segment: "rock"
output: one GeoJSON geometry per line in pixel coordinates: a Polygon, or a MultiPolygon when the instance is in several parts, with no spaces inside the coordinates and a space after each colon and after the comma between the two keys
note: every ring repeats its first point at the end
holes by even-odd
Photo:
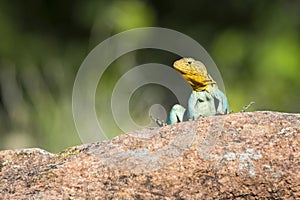
{"type": "Polygon", "coordinates": [[[70,148],[59,154],[52,154],[40,149],[6,150],[0,152],[0,199],[162,199],[300,199],[300,114],[292,114],[273,112],[250,112],[203,118],[197,121],[190,121],[160,128],[150,128],[120,135],[112,140],[89,144],[70,148]]]}

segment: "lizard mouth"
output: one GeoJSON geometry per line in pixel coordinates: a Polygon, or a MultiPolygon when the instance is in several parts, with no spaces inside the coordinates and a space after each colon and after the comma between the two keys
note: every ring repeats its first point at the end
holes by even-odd
{"type": "Polygon", "coordinates": [[[177,65],[176,61],[173,66],[174,69],[182,74],[186,74],[189,72],[187,72],[178,65],[180,64],[177,65]]]}
{"type": "Polygon", "coordinates": [[[176,71],[183,73],[187,73],[181,70],[183,69],[181,69],[177,66],[174,64],[173,67],[176,71]]]}
{"type": "Polygon", "coordinates": [[[187,74],[187,72],[180,70],[182,69],[175,68],[174,69],[182,74],[187,74]]]}

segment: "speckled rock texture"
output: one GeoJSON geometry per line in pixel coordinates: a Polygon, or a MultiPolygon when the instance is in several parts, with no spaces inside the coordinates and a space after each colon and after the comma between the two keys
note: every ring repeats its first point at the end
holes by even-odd
{"type": "Polygon", "coordinates": [[[40,149],[6,150],[0,152],[0,199],[300,199],[300,114],[293,114],[259,111],[204,118],[196,121],[186,122],[160,128],[151,128],[120,135],[112,140],[89,144],[70,148],[59,154],[52,154],[40,149]]]}

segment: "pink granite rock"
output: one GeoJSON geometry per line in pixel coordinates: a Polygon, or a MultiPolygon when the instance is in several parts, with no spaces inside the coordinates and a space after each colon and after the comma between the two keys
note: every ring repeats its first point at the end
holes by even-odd
{"type": "Polygon", "coordinates": [[[274,112],[248,112],[205,118],[195,121],[186,122],[160,128],[151,128],[120,135],[110,141],[88,144],[68,149],[57,156],[40,149],[8,150],[0,152],[0,199],[300,199],[300,114],[290,114],[274,112]]]}

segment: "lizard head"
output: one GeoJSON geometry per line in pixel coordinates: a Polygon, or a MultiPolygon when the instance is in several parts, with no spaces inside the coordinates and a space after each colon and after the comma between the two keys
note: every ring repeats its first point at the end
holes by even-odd
{"type": "Polygon", "coordinates": [[[193,90],[198,91],[206,90],[207,86],[216,83],[211,77],[208,73],[206,68],[204,64],[203,63],[192,58],[182,58],[182,59],[175,61],[173,65],[175,70],[176,70],[181,73],[181,74],[188,83],[192,86],[193,90]]]}

